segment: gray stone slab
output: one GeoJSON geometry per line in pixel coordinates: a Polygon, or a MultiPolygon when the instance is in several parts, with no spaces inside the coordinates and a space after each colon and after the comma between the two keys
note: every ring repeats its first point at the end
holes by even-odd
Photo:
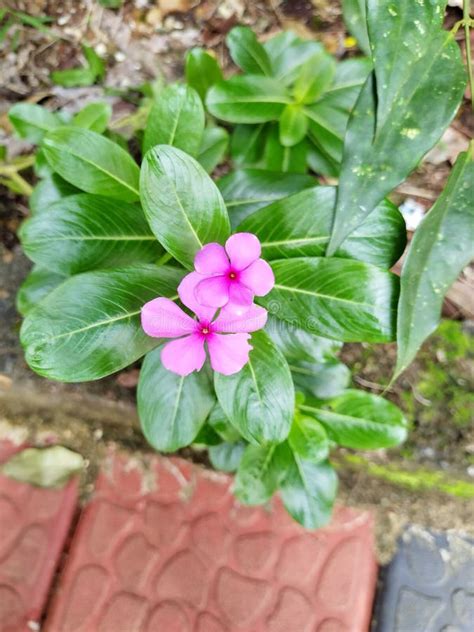
{"type": "Polygon", "coordinates": [[[382,573],[382,587],[378,595],[375,615],[374,632],[474,632],[474,540],[458,533],[445,533],[429,531],[417,526],[410,526],[400,538],[398,550],[393,560],[382,573]]]}

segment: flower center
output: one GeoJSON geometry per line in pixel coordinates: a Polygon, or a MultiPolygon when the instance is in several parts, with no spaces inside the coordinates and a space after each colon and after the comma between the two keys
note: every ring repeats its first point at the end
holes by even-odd
{"type": "Polygon", "coordinates": [[[204,335],[205,333],[205,335],[209,333],[209,329],[207,327],[203,327],[205,328],[201,328],[203,329],[201,330],[204,335]]]}
{"type": "Polygon", "coordinates": [[[237,276],[236,272],[230,271],[232,272],[229,272],[228,277],[230,280],[234,280],[238,277],[237,276]]]}

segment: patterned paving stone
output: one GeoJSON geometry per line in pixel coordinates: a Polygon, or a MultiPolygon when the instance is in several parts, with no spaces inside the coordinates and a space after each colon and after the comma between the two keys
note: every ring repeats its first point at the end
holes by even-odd
{"type": "Polygon", "coordinates": [[[339,507],[331,526],[314,533],[306,532],[292,521],[278,501],[268,509],[242,507],[234,500],[230,490],[230,479],[202,469],[182,460],[152,457],[146,468],[122,456],[110,455],[97,482],[94,498],[82,514],[63,575],[44,629],[48,632],[364,632],[368,629],[376,576],[376,566],[373,550],[373,526],[370,514],[339,507]]]}
{"type": "MultiPolygon", "coordinates": [[[[77,481],[71,480],[63,489],[43,489],[15,481],[0,475],[0,632],[21,632],[38,629],[48,594],[73,518],[77,501],[77,481]]],[[[0,443],[0,462],[4,462],[21,448],[5,441],[0,443]]]]}
{"type": "Polygon", "coordinates": [[[474,541],[459,534],[430,532],[419,527],[413,526],[407,529],[400,540],[398,551],[384,574],[384,586],[378,600],[376,632],[472,632],[474,628],[474,541]]]}

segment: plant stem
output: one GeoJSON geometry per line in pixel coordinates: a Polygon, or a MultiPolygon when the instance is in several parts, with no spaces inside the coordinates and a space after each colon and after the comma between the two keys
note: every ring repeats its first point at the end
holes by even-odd
{"type": "Polygon", "coordinates": [[[471,54],[470,31],[470,0],[464,0],[463,5],[463,16],[465,36],[466,55],[470,89],[471,97],[471,108],[474,110],[473,92],[474,88],[474,84],[472,62],[471,54]]]}

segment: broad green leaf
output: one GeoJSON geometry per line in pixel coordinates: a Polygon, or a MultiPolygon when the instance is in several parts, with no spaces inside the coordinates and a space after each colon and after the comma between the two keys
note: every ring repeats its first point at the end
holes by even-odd
{"type": "Polygon", "coordinates": [[[196,252],[209,242],[223,242],[228,236],[230,231],[229,220],[224,202],[218,188],[199,163],[181,150],[165,145],[159,145],[150,150],[146,155],[142,165],[140,182],[141,198],[146,217],[155,235],[168,252],[186,267],[192,267],[196,252]]]}
{"type": "Polygon", "coordinates": [[[266,124],[262,123],[257,125],[236,125],[232,133],[230,149],[231,156],[234,166],[241,168],[255,166],[261,160],[263,153],[263,149],[266,132],[266,124]]]}
{"type": "Polygon", "coordinates": [[[272,75],[271,62],[264,47],[259,43],[255,34],[250,28],[242,26],[237,26],[232,29],[227,36],[226,43],[229,49],[230,55],[235,64],[248,74],[265,75],[272,75]]]}
{"type": "Polygon", "coordinates": [[[372,64],[370,58],[353,58],[342,61],[337,64],[333,83],[326,90],[317,103],[330,106],[334,108],[346,111],[349,115],[354,106],[365,82],[372,69],[372,64]]]}
{"type": "Polygon", "coordinates": [[[95,269],[115,267],[136,263],[150,263],[158,260],[163,251],[150,229],[139,206],[100,196],[87,194],[69,195],[50,206],[49,211],[37,214],[22,224],[19,234],[25,254],[37,264],[59,273],[70,275],[95,269]]]}
{"type": "Polygon", "coordinates": [[[205,123],[205,116],[202,102],[197,92],[191,87],[179,84],[172,84],[159,93],[151,109],[146,126],[143,144],[143,154],[155,145],[164,144],[176,147],[194,156],[198,153],[202,140],[205,123]]]}
{"type": "Polygon", "coordinates": [[[66,382],[79,382],[97,379],[115,372],[134,362],[157,345],[157,339],[147,336],[141,328],[140,319],[141,307],[148,301],[159,296],[176,298],[176,290],[184,271],[163,266],[143,265],[120,269],[90,272],[71,277],[55,289],[32,310],[28,314],[23,323],[20,334],[27,362],[34,371],[45,377],[66,382]]]}
{"type": "Polygon", "coordinates": [[[25,103],[17,103],[9,109],[8,115],[10,122],[19,136],[26,139],[31,142],[37,144],[41,142],[45,134],[63,124],[58,115],[37,104],[25,103]]]}
{"type": "Polygon", "coordinates": [[[186,56],[185,69],[186,80],[189,86],[197,91],[203,102],[210,87],[223,79],[222,72],[216,59],[213,55],[200,48],[194,48],[189,51],[186,56]]]}
{"type": "Polygon", "coordinates": [[[344,21],[348,29],[355,38],[356,38],[359,48],[368,55],[371,54],[369,38],[367,30],[366,0],[342,0],[342,4],[344,21]]]}
{"type": "Polygon", "coordinates": [[[35,214],[48,211],[52,204],[70,195],[75,194],[81,191],[63,179],[58,174],[54,174],[47,176],[36,184],[29,199],[29,207],[31,212],[35,214]]]}
{"type": "Polygon", "coordinates": [[[321,43],[300,38],[294,33],[290,31],[285,31],[266,41],[263,45],[271,62],[272,70],[273,75],[281,82],[285,85],[289,85],[293,83],[297,77],[302,66],[324,50],[324,48],[321,43]]]}
{"type": "Polygon", "coordinates": [[[146,355],[141,369],[137,395],[138,411],[142,430],[148,442],[158,451],[173,452],[192,443],[206,419],[215,402],[215,398],[210,377],[205,369],[184,377],[167,370],[161,363],[161,346],[146,355]]]}
{"type": "Polygon", "coordinates": [[[274,125],[268,131],[265,145],[263,165],[266,170],[277,172],[290,173],[298,173],[305,174],[307,171],[307,160],[308,144],[305,139],[292,147],[282,146],[279,136],[278,126],[274,125]]]}
{"type": "Polygon", "coordinates": [[[291,457],[290,451],[286,443],[278,445],[274,444],[262,446],[249,445],[245,450],[239,464],[235,480],[234,492],[238,500],[247,505],[257,505],[266,503],[276,491],[285,473],[287,463],[291,457]]]}
{"type": "Polygon", "coordinates": [[[12,479],[40,487],[49,488],[61,488],[74,476],[79,474],[84,467],[84,458],[79,454],[59,445],[42,448],[28,448],[15,454],[0,467],[0,473],[12,479]]]}
{"type": "Polygon", "coordinates": [[[328,156],[321,148],[316,146],[312,140],[311,136],[309,136],[310,142],[307,155],[307,163],[310,170],[317,174],[329,177],[338,177],[339,171],[339,164],[328,156]]]}
{"type": "Polygon", "coordinates": [[[211,411],[207,420],[207,424],[220,436],[223,441],[230,443],[234,443],[240,440],[241,436],[234,426],[230,423],[218,401],[217,401],[211,411]]]}
{"type": "Polygon", "coordinates": [[[270,171],[254,169],[243,169],[234,171],[220,179],[217,183],[225,201],[233,228],[239,225],[245,218],[261,208],[275,201],[307,188],[312,187],[317,183],[313,177],[307,175],[274,173],[270,171]]]}
{"type": "Polygon", "coordinates": [[[93,85],[97,78],[95,71],[88,67],[82,67],[78,68],[75,68],[64,70],[53,71],[50,76],[52,82],[57,85],[67,88],[80,87],[85,87],[93,85]]]}
{"type": "Polygon", "coordinates": [[[401,444],[406,438],[408,424],[401,411],[397,406],[381,397],[367,392],[355,390],[348,390],[342,395],[332,400],[323,403],[316,401],[306,400],[300,407],[301,411],[316,418],[325,428],[330,438],[342,446],[355,449],[368,450],[392,447],[401,444]]]}
{"type": "Polygon", "coordinates": [[[389,103],[384,96],[379,116],[375,91],[376,83],[373,73],[368,77],[350,118],[345,139],[335,218],[328,255],[332,255],[348,235],[360,225],[377,204],[413,170],[427,151],[433,146],[454,117],[464,91],[466,80],[459,48],[452,35],[441,30],[429,28],[425,22],[420,21],[419,26],[423,31],[411,46],[416,46],[417,59],[407,66],[398,61],[398,50],[405,47],[396,38],[394,43],[390,37],[384,38],[383,34],[387,32],[386,25],[378,29],[375,44],[380,60],[396,46],[397,61],[394,65],[392,74],[383,75],[393,97],[389,103]],[[368,133],[376,128],[377,120],[377,133],[368,133]]]}
{"type": "Polygon", "coordinates": [[[293,90],[293,94],[297,102],[309,104],[317,100],[330,86],[333,80],[336,69],[336,63],[333,57],[324,51],[321,51],[305,63],[301,68],[297,77],[293,90]]]}
{"type": "Polygon", "coordinates": [[[216,117],[232,123],[260,123],[279,119],[285,105],[293,102],[282,83],[273,78],[257,75],[239,75],[215,84],[208,92],[206,103],[209,112],[216,117]]]}
{"type": "Polygon", "coordinates": [[[309,119],[308,130],[309,136],[315,145],[327,156],[338,165],[341,162],[343,149],[343,141],[349,117],[349,113],[344,110],[335,108],[331,105],[319,102],[304,107],[304,112],[309,119]]]}
{"type": "Polygon", "coordinates": [[[285,480],[281,487],[281,498],[286,509],[294,519],[308,529],[320,528],[328,523],[330,519],[337,492],[337,475],[328,461],[316,463],[293,454],[291,463],[288,468],[285,480]]]}
{"type": "Polygon", "coordinates": [[[274,288],[267,296],[259,298],[258,302],[268,308],[271,313],[284,320],[322,336],[348,342],[386,342],[395,339],[395,330],[396,312],[399,288],[398,277],[369,264],[347,259],[309,257],[274,261],[272,265],[276,280],[274,288]]]}
{"type": "Polygon", "coordinates": [[[327,434],[323,426],[316,420],[312,417],[304,415],[296,414],[288,439],[289,444],[295,455],[302,458],[317,463],[328,459],[330,446],[327,434]]]}
{"type": "Polygon", "coordinates": [[[415,232],[402,270],[400,299],[398,310],[398,329],[397,334],[398,354],[395,374],[399,375],[411,362],[422,343],[438,327],[443,300],[447,291],[462,270],[474,256],[474,159],[473,154],[474,146],[472,142],[469,151],[459,155],[444,191],[415,232]]]}
{"type": "MultiPolygon", "coordinates": [[[[323,256],[329,241],[336,200],[336,187],[319,186],[304,190],[277,201],[259,210],[248,217],[237,227],[239,231],[255,233],[261,242],[263,257],[269,261],[283,258],[323,256]]],[[[406,232],[404,219],[398,209],[390,201],[384,200],[356,231],[345,240],[334,256],[359,260],[387,269],[391,268],[403,253],[406,242],[406,232]]]]}
{"type": "Polygon", "coordinates": [[[220,445],[222,444],[222,439],[213,429],[208,423],[204,423],[196,436],[193,440],[193,444],[196,446],[203,446],[210,447],[220,445]]]}
{"type": "Polygon", "coordinates": [[[279,121],[279,139],[281,144],[286,147],[291,147],[301,142],[304,138],[307,132],[308,126],[308,120],[300,105],[294,104],[285,107],[279,121]]]}
{"type": "Polygon", "coordinates": [[[94,193],[120,199],[124,201],[136,201],[139,197],[138,189],[140,170],[131,156],[123,149],[113,142],[98,133],[77,127],[63,127],[47,134],[43,140],[43,149],[49,163],[54,170],[68,182],[89,193],[94,193]]]}
{"type": "Polygon", "coordinates": [[[335,397],[341,395],[348,386],[350,382],[351,373],[348,367],[338,360],[333,359],[329,361],[320,363],[311,363],[303,361],[297,361],[289,362],[289,366],[292,374],[294,384],[296,390],[320,399],[326,399],[335,397]]]}
{"type": "Polygon", "coordinates": [[[231,443],[226,442],[210,447],[208,452],[211,463],[215,469],[231,473],[236,471],[240,463],[246,447],[246,444],[242,441],[231,443]]]}
{"type": "Polygon", "coordinates": [[[229,141],[228,131],[221,127],[213,126],[205,129],[199,150],[197,156],[198,161],[208,173],[211,173],[223,160],[226,153],[229,141]]]}
{"type": "Polygon", "coordinates": [[[30,311],[44,298],[54,289],[64,281],[67,277],[61,274],[56,273],[39,266],[34,266],[31,271],[21,285],[16,295],[16,307],[19,313],[24,317],[30,311]]]}
{"type": "Polygon", "coordinates": [[[112,107],[107,103],[105,102],[89,103],[73,117],[71,124],[80,127],[88,129],[101,134],[106,130],[109,121],[112,114],[112,107]]]}
{"type": "Polygon", "coordinates": [[[215,373],[215,387],[218,400],[230,422],[235,426],[245,439],[254,444],[284,441],[290,429],[294,406],[294,391],[290,372],[284,357],[265,332],[259,331],[252,335],[251,342],[253,349],[249,355],[249,361],[240,372],[229,376],[215,373]]]}

